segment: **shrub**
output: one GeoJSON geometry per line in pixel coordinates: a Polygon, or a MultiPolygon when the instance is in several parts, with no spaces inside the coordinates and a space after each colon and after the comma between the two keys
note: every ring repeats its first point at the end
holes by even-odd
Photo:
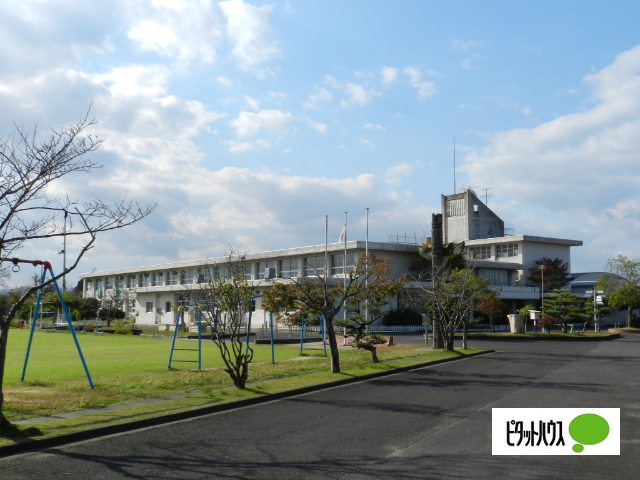
{"type": "Polygon", "coordinates": [[[383,318],[383,324],[390,326],[405,326],[422,325],[422,317],[416,310],[409,308],[405,308],[403,309],[395,309],[388,312],[383,318]]]}
{"type": "Polygon", "coordinates": [[[130,335],[132,334],[132,330],[128,328],[116,328],[114,331],[115,334],[119,334],[130,335]]]}
{"type": "Polygon", "coordinates": [[[126,317],[126,313],[122,310],[118,308],[112,307],[110,308],[105,308],[101,309],[98,313],[98,318],[105,319],[109,318],[112,319],[123,319],[126,317]]]}
{"type": "Polygon", "coordinates": [[[84,324],[84,332],[89,333],[93,333],[95,330],[95,325],[92,323],[88,323],[84,324]]]}
{"type": "Polygon", "coordinates": [[[541,328],[542,328],[546,329],[549,334],[558,321],[554,318],[549,316],[544,315],[546,316],[542,316],[537,322],[537,325],[541,328]]]}

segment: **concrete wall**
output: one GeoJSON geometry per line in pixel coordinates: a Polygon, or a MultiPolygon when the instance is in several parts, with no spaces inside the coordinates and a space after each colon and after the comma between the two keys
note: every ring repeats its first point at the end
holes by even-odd
{"type": "Polygon", "coordinates": [[[444,242],[471,240],[504,236],[504,222],[476,196],[472,190],[465,190],[460,193],[441,197],[441,206],[443,215],[444,242]]]}

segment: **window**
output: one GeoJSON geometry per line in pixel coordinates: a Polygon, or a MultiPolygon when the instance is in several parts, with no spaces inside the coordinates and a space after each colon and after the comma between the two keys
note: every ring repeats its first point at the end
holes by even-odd
{"type": "Polygon", "coordinates": [[[105,288],[107,290],[109,290],[113,288],[113,278],[111,277],[107,277],[105,283],[106,283],[105,288]]]}
{"type": "Polygon", "coordinates": [[[491,257],[491,246],[484,246],[480,247],[472,247],[471,250],[471,258],[474,259],[490,259],[491,257]]]}
{"type": "Polygon", "coordinates": [[[244,279],[248,281],[253,279],[252,270],[252,264],[250,263],[246,263],[244,266],[244,279]]]}
{"type": "Polygon", "coordinates": [[[487,281],[490,285],[501,286],[510,286],[510,275],[508,270],[501,269],[481,268],[479,276],[487,281]]]}
{"type": "MultiPolygon", "coordinates": [[[[332,255],[332,275],[342,275],[345,273],[344,262],[344,254],[340,255],[332,255]]],[[[354,260],[355,254],[347,254],[347,263],[346,267],[347,271],[354,268],[354,260]]]]}
{"type": "Polygon", "coordinates": [[[170,312],[172,307],[172,303],[168,301],[167,301],[165,305],[165,310],[166,312],[170,312]]]}
{"type": "Polygon", "coordinates": [[[209,283],[211,280],[211,269],[207,267],[203,267],[205,268],[199,268],[197,274],[197,283],[209,283]]]}
{"type": "Polygon", "coordinates": [[[96,286],[95,297],[100,299],[101,297],[102,299],[103,291],[103,283],[102,279],[98,278],[100,279],[96,279],[96,286]]]}
{"type": "Polygon", "coordinates": [[[287,259],[280,261],[280,278],[291,278],[298,277],[299,274],[298,269],[298,259],[287,259]]]}
{"type": "Polygon", "coordinates": [[[127,279],[127,288],[135,288],[137,285],[136,280],[136,276],[134,275],[129,275],[127,279]]]}
{"type": "Polygon", "coordinates": [[[167,274],[167,285],[177,285],[178,283],[179,276],[177,271],[169,271],[167,274]]]}
{"type": "Polygon", "coordinates": [[[163,272],[155,272],[154,275],[153,286],[163,286],[164,284],[164,277],[163,272]]]}
{"type": "Polygon", "coordinates": [[[305,265],[305,272],[306,276],[314,277],[323,275],[325,268],[325,256],[318,256],[316,257],[308,257],[304,259],[305,265]]]}
{"type": "Polygon", "coordinates": [[[120,290],[123,286],[124,278],[124,276],[118,276],[117,278],[116,276],[116,281],[115,285],[117,289],[120,288],[120,290]]]}
{"type": "Polygon", "coordinates": [[[259,262],[258,267],[258,279],[270,278],[268,276],[268,274],[265,278],[265,273],[266,269],[271,268],[275,269],[275,261],[267,261],[265,262],[259,262]]]}
{"type": "Polygon", "coordinates": [[[134,299],[132,299],[128,301],[129,305],[129,309],[128,311],[129,315],[135,314],[136,308],[136,300],[134,299]]]}
{"type": "Polygon", "coordinates": [[[153,302],[146,302],[146,313],[153,313],[153,302]]]}
{"type": "Polygon", "coordinates": [[[86,289],[89,290],[91,290],[93,288],[92,285],[92,280],[85,280],[86,285],[86,289]]]}
{"type": "Polygon", "coordinates": [[[506,244],[502,245],[496,245],[496,258],[510,257],[514,257],[518,255],[518,244],[506,244]]]}
{"type": "Polygon", "coordinates": [[[139,283],[140,287],[148,287],[149,285],[149,278],[150,274],[148,273],[144,273],[140,274],[140,281],[139,283]]]}
{"type": "Polygon", "coordinates": [[[181,273],[181,284],[191,284],[193,283],[194,275],[194,270],[192,269],[188,269],[186,270],[182,270],[181,273]]]}

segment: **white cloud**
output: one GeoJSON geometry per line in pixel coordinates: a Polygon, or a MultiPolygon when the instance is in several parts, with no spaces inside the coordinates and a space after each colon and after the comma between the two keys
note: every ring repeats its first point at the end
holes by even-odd
{"type": "Polygon", "coordinates": [[[370,123],[366,123],[364,126],[365,129],[372,130],[379,130],[383,131],[385,130],[381,125],[377,124],[370,123]]]}
{"type": "Polygon", "coordinates": [[[409,176],[414,169],[413,165],[406,163],[401,164],[387,168],[384,175],[385,183],[392,186],[399,186],[402,181],[402,177],[409,176]]]}
{"type": "Polygon", "coordinates": [[[246,103],[249,107],[250,108],[255,111],[259,110],[259,102],[254,98],[249,96],[245,96],[245,101],[246,103]]]}
{"type": "Polygon", "coordinates": [[[339,88],[340,86],[339,82],[333,77],[329,75],[325,75],[323,79],[324,84],[328,85],[332,88],[339,88]]]}
{"type": "Polygon", "coordinates": [[[288,94],[284,92],[278,92],[268,91],[267,94],[269,98],[276,99],[284,99],[288,97],[288,94]]]}
{"type": "Polygon", "coordinates": [[[340,106],[344,109],[350,108],[354,106],[366,106],[375,96],[379,96],[381,94],[373,90],[366,90],[363,86],[351,83],[348,83],[345,88],[346,93],[350,96],[346,99],[341,101],[340,106]]]}
{"type": "Polygon", "coordinates": [[[515,129],[494,135],[486,148],[472,150],[465,158],[463,168],[471,184],[494,186],[496,195],[522,205],[539,205],[551,212],[576,217],[584,227],[591,226],[584,236],[595,240],[608,235],[605,229],[619,233],[614,244],[628,245],[630,240],[637,238],[636,226],[640,219],[639,209],[640,165],[638,161],[640,121],[640,45],[617,56],[612,64],[584,78],[585,83],[591,87],[594,106],[588,110],[562,116],[529,129],[515,129]]]}
{"type": "Polygon", "coordinates": [[[523,115],[528,116],[531,112],[529,108],[528,107],[524,107],[520,110],[523,115]]]}
{"type": "Polygon", "coordinates": [[[219,14],[211,2],[199,1],[175,2],[145,1],[139,1],[126,4],[125,17],[125,22],[129,24],[127,35],[138,47],[142,51],[150,51],[162,56],[177,59],[181,61],[191,61],[195,60],[205,63],[213,63],[216,59],[216,50],[220,43],[222,35],[219,14]]]}
{"type": "Polygon", "coordinates": [[[227,21],[226,30],[229,38],[233,45],[232,56],[240,68],[247,71],[252,70],[259,65],[272,59],[279,55],[279,50],[277,42],[271,39],[271,34],[269,24],[269,15],[273,8],[268,5],[257,7],[239,0],[230,0],[218,3],[227,21]]]}
{"type": "Polygon", "coordinates": [[[225,86],[231,86],[232,84],[232,82],[226,77],[225,77],[219,76],[221,77],[217,77],[216,80],[220,85],[225,86]]]}
{"type": "Polygon", "coordinates": [[[270,144],[263,140],[258,140],[255,142],[238,142],[230,140],[225,142],[225,146],[226,144],[230,152],[234,154],[243,153],[251,151],[256,151],[262,149],[266,149],[270,148],[270,144]]]}
{"type": "Polygon", "coordinates": [[[321,87],[316,87],[316,93],[309,95],[308,99],[303,103],[303,107],[311,109],[317,109],[317,102],[331,102],[333,98],[332,93],[321,87]]]}
{"type": "Polygon", "coordinates": [[[285,127],[289,122],[293,120],[293,116],[278,110],[261,110],[257,113],[247,112],[241,112],[237,119],[233,120],[230,124],[239,138],[244,138],[252,136],[261,129],[269,129],[276,130],[285,127]]]}
{"type": "Polygon", "coordinates": [[[480,42],[474,41],[466,41],[459,39],[452,39],[451,42],[451,48],[455,50],[460,50],[467,51],[472,49],[475,48],[480,45],[480,42]]]}
{"type": "Polygon", "coordinates": [[[403,71],[403,73],[409,76],[411,85],[418,91],[418,95],[419,99],[423,99],[427,98],[431,96],[435,93],[435,86],[434,82],[430,81],[422,81],[422,72],[418,69],[414,67],[406,67],[403,71]]]}
{"type": "Polygon", "coordinates": [[[286,154],[285,155],[290,153],[291,152],[291,148],[285,148],[284,150],[283,148],[282,154],[286,154]]]}
{"type": "Polygon", "coordinates": [[[327,127],[327,125],[322,123],[318,123],[311,121],[310,122],[310,126],[316,131],[320,133],[326,133],[327,127]]]}
{"type": "Polygon", "coordinates": [[[340,144],[336,146],[337,151],[338,150],[345,151],[349,151],[349,150],[344,144],[340,144]]]}
{"type": "Polygon", "coordinates": [[[368,139],[364,138],[360,138],[359,141],[360,143],[365,145],[371,148],[374,148],[375,145],[374,142],[368,139]]]}
{"type": "Polygon", "coordinates": [[[381,70],[381,79],[382,83],[387,85],[392,83],[396,81],[398,76],[398,73],[396,68],[385,66],[383,66],[381,70]]]}

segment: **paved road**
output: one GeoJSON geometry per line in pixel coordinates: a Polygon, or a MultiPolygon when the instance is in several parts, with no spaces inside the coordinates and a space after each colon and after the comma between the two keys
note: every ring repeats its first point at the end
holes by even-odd
{"type": "Polygon", "coordinates": [[[210,478],[319,479],[455,479],[459,478],[572,479],[634,479],[640,476],[640,386],[637,373],[640,362],[640,338],[626,337],[618,340],[599,342],[474,341],[474,345],[495,348],[498,353],[428,368],[184,422],[75,445],[41,454],[33,454],[0,462],[0,479],[117,478],[172,479],[210,478]],[[620,457],[491,457],[491,407],[583,407],[621,407],[622,440],[620,457]]]}

